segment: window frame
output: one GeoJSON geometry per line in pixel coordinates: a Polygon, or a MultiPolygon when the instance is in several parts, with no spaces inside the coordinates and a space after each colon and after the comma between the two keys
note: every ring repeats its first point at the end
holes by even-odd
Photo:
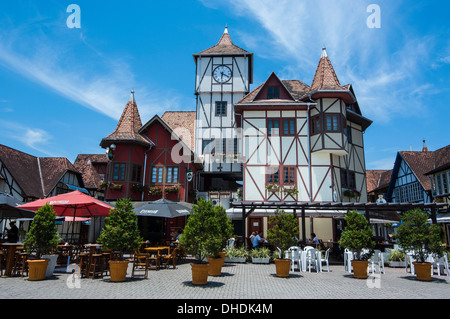
{"type": "Polygon", "coordinates": [[[342,124],[340,122],[340,114],[334,113],[328,113],[330,114],[325,114],[325,131],[331,133],[336,133],[341,132],[341,128],[342,124]],[[328,124],[328,119],[331,118],[331,123],[330,121],[331,127],[331,129],[330,130],[328,124]]]}
{"type": "Polygon", "coordinates": [[[283,169],[283,181],[282,185],[285,186],[296,186],[296,167],[294,166],[284,166],[283,169]],[[288,182],[286,182],[286,175],[288,178],[288,182]],[[286,174],[287,172],[287,176],[286,174]],[[292,177],[292,181],[291,179],[292,177]]]}
{"type": "Polygon", "coordinates": [[[162,166],[153,166],[151,172],[152,172],[151,179],[151,183],[156,184],[163,184],[164,182],[164,167],[162,166]],[[155,173],[156,171],[156,175],[155,173]],[[161,181],[160,179],[161,177],[161,181]]]}
{"type": "Polygon", "coordinates": [[[127,180],[127,163],[113,163],[112,168],[112,180],[114,181],[118,181],[123,182],[127,180]],[[116,175],[116,167],[118,167],[117,176],[116,175]]]}
{"type": "Polygon", "coordinates": [[[227,101],[215,101],[215,116],[218,117],[226,117],[227,115],[227,108],[228,104],[227,101]],[[219,111],[221,112],[218,112],[219,111]]]}
{"type": "Polygon", "coordinates": [[[310,118],[310,131],[311,135],[313,135],[320,134],[322,125],[321,122],[321,116],[319,115],[315,115],[310,118]]]}
{"type": "Polygon", "coordinates": [[[267,99],[280,99],[280,87],[278,86],[268,86],[267,89],[267,99]]]}
{"type": "Polygon", "coordinates": [[[176,166],[169,166],[165,168],[166,173],[165,176],[166,185],[167,184],[177,184],[179,183],[180,173],[180,167],[176,166]],[[176,169],[176,180],[174,180],[174,172],[176,169]],[[169,182],[169,171],[171,178],[169,182]]]}
{"type": "Polygon", "coordinates": [[[141,182],[142,178],[142,165],[136,164],[132,164],[131,181],[134,182],[141,182]]]}

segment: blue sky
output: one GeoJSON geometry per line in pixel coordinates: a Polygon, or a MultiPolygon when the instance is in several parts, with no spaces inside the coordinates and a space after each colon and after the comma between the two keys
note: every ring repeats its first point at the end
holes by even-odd
{"type": "Polygon", "coordinates": [[[249,0],[102,1],[74,0],[0,1],[0,143],[36,156],[63,156],[72,161],[81,153],[104,153],[99,144],[101,139],[113,131],[133,88],[143,123],[166,110],[195,110],[194,82],[195,66],[192,55],[216,44],[227,24],[233,43],[254,53],[254,82],[251,89],[255,88],[274,71],[281,79],[298,79],[311,85],[324,43],[341,84],[352,83],[364,116],[374,121],[364,134],[367,169],[392,169],[397,150],[421,150],[423,138],[431,151],[449,145],[450,44],[448,15],[450,5],[448,1],[416,1],[276,0],[249,0]],[[66,8],[71,4],[77,4],[81,10],[81,28],[68,28],[66,21],[70,15],[66,8]],[[366,9],[374,3],[380,8],[380,28],[368,28],[367,21],[373,12],[366,9]]]}

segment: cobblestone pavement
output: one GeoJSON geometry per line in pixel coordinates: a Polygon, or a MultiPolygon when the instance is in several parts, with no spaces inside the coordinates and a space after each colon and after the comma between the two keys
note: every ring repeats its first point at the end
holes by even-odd
{"type": "Polygon", "coordinates": [[[116,283],[110,281],[108,276],[94,280],[84,278],[75,284],[70,281],[73,275],[65,273],[55,273],[54,276],[43,281],[28,281],[26,277],[0,278],[0,299],[234,299],[320,299],[448,299],[450,295],[450,277],[445,275],[439,276],[435,273],[431,282],[421,282],[403,268],[386,268],[386,274],[371,275],[368,280],[355,279],[352,274],[345,271],[343,265],[330,265],[331,272],[300,272],[296,269],[288,279],[275,277],[275,264],[225,263],[220,277],[209,277],[209,283],[205,286],[195,286],[191,284],[191,271],[189,262],[177,265],[176,269],[149,270],[148,279],[131,279],[131,267],[129,268],[126,282],[116,283]]]}

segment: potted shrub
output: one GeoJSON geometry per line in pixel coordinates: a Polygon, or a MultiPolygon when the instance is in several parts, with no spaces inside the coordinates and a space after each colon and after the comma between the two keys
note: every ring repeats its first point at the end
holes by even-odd
{"type": "Polygon", "coordinates": [[[241,247],[235,247],[227,249],[226,252],[225,262],[245,263],[249,255],[249,253],[246,248],[243,246],[241,247]]]}
{"type": "Polygon", "coordinates": [[[130,199],[119,199],[116,204],[114,209],[110,209],[110,214],[105,219],[105,225],[101,232],[97,241],[108,249],[109,249],[118,253],[114,259],[109,261],[110,267],[110,280],[114,282],[122,282],[126,280],[127,269],[129,261],[124,259],[124,252],[127,251],[133,252],[140,247],[143,240],[140,234],[137,222],[136,214],[133,210],[133,205],[130,199]]]}
{"type": "Polygon", "coordinates": [[[251,251],[252,263],[259,263],[268,264],[270,261],[271,253],[270,249],[266,247],[264,247],[260,248],[254,249],[251,251]]]}
{"type": "MultiPolygon", "coordinates": [[[[207,278],[210,271],[210,263],[216,261],[223,265],[223,261],[219,254],[225,246],[226,242],[232,235],[232,226],[231,222],[227,217],[224,208],[220,206],[214,206],[211,201],[200,198],[193,208],[179,242],[183,248],[194,256],[195,262],[191,263],[192,275],[192,284],[197,285],[203,285],[207,284],[207,278]],[[206,262],[205,257],[210,257],[206,262]]],[[[218,273],[214,271],[214,276],[218,273]]]]}
{"type": "Polygon", "coordinates": [[[441,257],[444,251],[444,248],[441,241],[440,228],[436,225],[428,223],[429,214],[419,209],[415,209],[405,212],[402,216],[402,223],[397,229],[397,233],[396,237],[403,252],[411,252],[413,258],[417,261],[413,262],[418,281],[419,280],[431,281],[431,271],[432,263],[427,262],[427,258],[432,254],[441,257]]]}
{"type": "Polygon", "coordinates": [[[283,211],[277,210],[274,216],[269,216],[269,225],[271,225],[267,233],[267,240],[281,250],[280,258],[274,259],[276,267],[276,277],[289,277],[289,273],[291,260],[285,258],[285,252],[292,246],[297,245],[297,240],[295,239],[299,232],[298,222],[293,214],[288,214],[283,211]]]}
{"type": "Polygon", "coordinates": [[[356,210],[347,212],[345,219],[347,225],[342,233],[338,244],[343,247],[352,250],[354,254],[354,258],[352,261],[353,272],[355,278],[364,279],[368,277],[367,270],[369,262],[368,260],[372,254],[375,246],[375,242],[372,237],[373,233],[364,215],[359,213],[356,210]]]}
{"type": "Polygon", "coordinates": [[[217,229],[215,233],[215,238],[207,248],[208,255],[207,259],[210,263],[209,276],[220,276],[222,267],[224,264],[225,256],[226,252],[224,250],[227,242],[233,235],[233,227],[230,219],[228,219],[225,209],[221,206],[213,206],[215,222],[217,229]]]}
{"type": "Polygon", "coordinates": [[[32,281],[43,280],[47,276],[53,275],[53,273],[58,255],[53,255],[52,252],[56,250],[57,246],[61,239],[56,227],[55,220],[56,214],[52,206],[46,204],[37,211],[24,242],[24,248],[25,246],[30,253],[32,249],[36,249],[36,259],[28,259],[29,273],[29,280],[32,281]],[[48,264],[51,260],[52,264],[48,264]]]}
{"type": "Polygon", "coordinates": [[[387,259],[389,266],[394,268],[397,267],[405,267],[405,253],[399,249],[393,249],[389,251],[388,257],[387,259]]]}

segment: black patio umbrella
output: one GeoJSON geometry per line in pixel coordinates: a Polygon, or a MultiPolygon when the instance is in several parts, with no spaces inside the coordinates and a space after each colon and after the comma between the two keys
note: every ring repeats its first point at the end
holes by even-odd
{"type": "Polygon", "coordinates": [[[158,217],[169,218],[174,218],[182,216],[188,216],[192,210],[192,204],[185,202],[176,202],[168,200],[163,198],[155,201],[150,202],[144,205],[139,207],[135,207],[134,210],[138,216],[158,217]]]}
{"type": "Polygon", "coordinates": [[[32,218],[35,216],[35,212],[27,209],[19,208],[17,206],[24,204],[10,195],[2,193],[0,196],[0,219],[32,218]]]}

